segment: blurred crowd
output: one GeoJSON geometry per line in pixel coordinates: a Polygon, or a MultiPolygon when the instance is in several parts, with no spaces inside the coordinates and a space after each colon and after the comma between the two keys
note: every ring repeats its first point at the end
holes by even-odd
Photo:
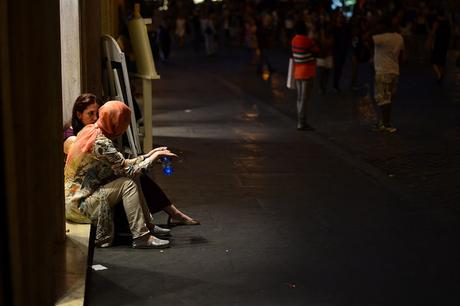
{"type": "MultiPolygon", "coordinates": [[[[270,53],[272,49],[282,49],[289,50],[296,22],[304,22],[309,30],[309,35],[321,49],[317,64],[320,72],[319,79],[321,90],[325,92],[330,70],[334,91],[340,91],[340,81],[344,64],[350,56],[352,60],[352,74],[351,87],[356,88],[357,76],[360,65],[365,64],[372,60],[370,47],[368,43],[371,35],[376,32],[380,19],[391,16],[395,29],[404,37],[405,51],[409,60],[425,64],[432,64],[435,76],[440,81],[443,77],[443,56],[446,50],[460,50],[460,4],[455,1],[399,1],[357,0],[353,6],[337,6],[337,2],[343,3],[346,1],[305,1],[205,1],[198,5],[191,1],[171,1],[167,9],[149,6],[153,1],[141,1],[143,18],[152,18],[152,23],[147,26],[155,62],[168,61],[173,50],[190,46],[195,52],[212,56],[230,47],[243,47],[247,49],[250,63],[256,65],[259,72],[274,70],[270,61],[270,53]]],[[[130,19],[129,12],[125,18],[130,19]]]]}

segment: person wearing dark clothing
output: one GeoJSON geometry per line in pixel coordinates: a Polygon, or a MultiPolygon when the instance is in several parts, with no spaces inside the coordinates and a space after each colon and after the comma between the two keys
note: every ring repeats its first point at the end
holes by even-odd
{"type": "Polygon", "coordinates": [[[197,12],[195,12],[191,19],[191,22],[193,46],[195,52],[199,52],[200,49],[204,39],[202,33],[200,18],[197,12]]]}
{"type": "Polygon", "coordinates": [[[352,68],[351,87],[354,91],[358,89],[358,74],[360,66],[369,62],[371,56],[371,52],[369,44],[369,39],[368,25],[365,19],[360,19],[355,26],[353,33],[352,44],[353,49],[352,60],[352,68]]]}
{"type": "Polygon", "coordinates": [[[449,21],[447,20],[443,11],[438,11],[438,17],[433,26],[433,33],[434,37],[433,41],[433,45],[431,53],[431,62],[434,71],[436,75],[438,84],[441,85],[444,78],[445,70],[446,58],[450,40],[451,34],[451,29],[449,21]]]}
{"type": "Polygon", "coordinates": [[[158,63],[160,59],[160,53],[158,41],[158,31],[156,30],[150,30],[152,31],[148,31],[148,35],[151,48],[153,57],[155,63],[158,63]]]}
{"type": "Polygon", "coordinates": [[[344,17],[340,12],[336,17],[335,24],[332,31],[334,40],[333,56],[334,60],[334,69],[333,86],[336,91],[340,93],[340,81],[345,63],[346,62],[347,52],[351,42],[351,40],[349,28],[344,17]]]}
{"type": "Polygon", "coordinates": [[[258,72],[262,73],[265,70],[272,72],[273,70],[272,66],[269,60],[268,53],[271,43],[271,32],[270,25],[260,22],[257,26],[257,31],[256,33],[259,51],[259,55],[258,72]]]}
{"type": "Polygon", "coordinates": [[[170,52],[171,46],[171,39],[169,29],[166,23],[167,22],[162,21],[159,26],[158,33],[159,40],[161,51],[162,59],[166,61],[169,59],[170,52]]]}

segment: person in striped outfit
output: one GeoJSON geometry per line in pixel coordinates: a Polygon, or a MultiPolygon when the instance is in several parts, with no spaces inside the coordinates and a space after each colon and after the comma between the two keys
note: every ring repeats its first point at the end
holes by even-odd
{"type": "Polygon", "coordinates": [[[292,53],[294,61],[294,78],[296,82],[297,96],[297,113],[298,117],[297,130],[311,131],[314,130],[307,122],[307,108],[313,92],[314,82],[316,75],[316,61],[314,54],[319,52],[312,39],[307,36],[309,31],[304,22],[300,21],[295,26],[296,33],[291,42],[292,53]]]}

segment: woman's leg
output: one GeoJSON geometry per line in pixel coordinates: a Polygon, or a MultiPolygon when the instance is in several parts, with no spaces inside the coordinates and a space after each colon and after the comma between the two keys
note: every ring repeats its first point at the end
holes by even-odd
{"type": "Polygon", "coordinates": [[[193,222],[200,222],[190,217],[178,209],[169,199],[158,184],[155,183],[150,177],[146,175],[142,175],[140,178],[140,182],[142,187],[142,192],[145,196],[146,206],[148,206],[148,211],[153,214],[162,210],[166,212],[171,218],[178,221],[193,222]]]}
{"type": "Polygon", "coordinates": [[[303,128],[303,127],[305,123],[303,113],[303,104],[304,86],[304,82],[301,80],[296,80],[295,83],[296,83],[297,99],[296,103],[297,109],[297,117],[298,121],[297,128],[303,128]]]}
{"type": "Polygon", "coordinates": [[[198,221],[190,217],[181,211],[173,204],[170,205],[165,207],[164,210],[172,219],[180,221],[198,221]]]}
{"type": "Polygon", "coordinates": [[[160,186],[157,185],[154,180],[147,175],[140,175],[140,182],[143,194],[145,198],[149,211],[153,214],[162,210],[167,206],[172,204],[168,197],[163,191],[160,186]]]}
{"type": "Polygon", "coordinates": [[[147,226],[146,215],[151,219],[151,216],[142,198],[144,196],[139,192],[137,184],[131,178],[121,177],[101,187],[101,190],[107,194],[109,205],[112,207],[121,201],[122,199],[124,208],[133,238],[133,248],[160,248],[169,246],[169,240],[161,240],[150,234],[150,230],[147,226]]]}
{"type": "Polygon", "coordinates": [[[132,235],[133,235],[133,240],[149,233],[149,229],[147,227],[143,209],[140,201],[140,197],[136,183],[131,179],[125,177],[121,177],[101,187],[101,191],[106,193],[109,204],[112,208],[121,201],[123,202],[123,206],[125,211],[132,235]]]}

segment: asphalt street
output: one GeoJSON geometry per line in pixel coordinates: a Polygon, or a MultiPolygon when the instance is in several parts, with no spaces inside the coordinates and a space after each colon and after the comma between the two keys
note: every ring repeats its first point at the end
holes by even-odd
{"type": "MultiPolygon", "coordinates": [[[[174,53],[170,62],[158,66],[162,79],[153,83],[154,114],[153,123],[154,144],[168,146],[180,156],[174,163],[174,175],[165,177],[157,167],[152,174],[177,206],[203,223],[198,226],[180,226],[172,228],[171,247],[164,250],[135,250],[123,241],[110,248],[95,250],[94,263],[106,266],[106,270],[92,271],[88,287],[88,305],[349,305],[459,305],[459,215],[453,199],[458,195],[458,152],[458,103],[447,89],[432,89],[425,85],[402,80],[400,101],[412,97],[407,103],[399,103],[395,110],[395,124],[400,130],[394,135],[375,134],[361,120],[353,105],[360,96],[345,89],[341,94],[315,95],[312,105],[311,122],[317,129],[313,132],[298,132],[292,110],[294,93],[284,89],[283,53],[274,53],[273,58],[277,72],[265,81],[259,77],[241,50],[231,50],[211,58],[186,51],[174,53]],[[406,86],[418,89],[406,93],[406,86]],[[433,101],[426,92],[433,92],[433,101]],[[425,180],[419,174],[426,173],[425,180]]],[[[160,226],[166,222],[166,214],[160,212],[154,216],[160,226]]]]}

